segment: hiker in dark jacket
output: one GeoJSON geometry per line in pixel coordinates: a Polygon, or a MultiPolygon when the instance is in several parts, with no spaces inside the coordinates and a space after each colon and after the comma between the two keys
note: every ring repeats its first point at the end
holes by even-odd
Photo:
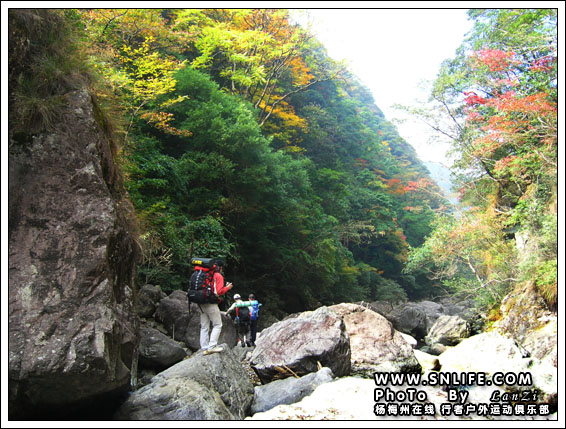
{"type": "Polygon", "coordinates": [[[238,337],[238,341],[242,347],[250,346],[249,342],[250,334],[250,312],[249,307],[245,306],[240,306],[243,302],[239,294],[235,294],[233,298],[234,298],[235,302],[231,306],[231,307],[225,312],[231,316],[236,324],[238,337]]]}

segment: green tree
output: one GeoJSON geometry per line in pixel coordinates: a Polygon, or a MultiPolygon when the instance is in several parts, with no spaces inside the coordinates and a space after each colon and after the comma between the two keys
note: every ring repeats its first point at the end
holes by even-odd
{"type": "Polygon", "coordinates": [[[311,36],[299,26],[290,24],[287,9],[249,9],[205,10],[186,10],[179,13],[176,22],[176,28],[187,29],[199,22],[199,33],[194,44],[197,54],[192,62],[192,67],[211,70],[221,83],[222,88],[251,102],[258,111],[259,122],[262,127],[273,114],[288,120],[300,120],[294,114],[293,110],[286,101],[292,94],[302,91],[321,81],[335,78],[339,72],[328,58],[321,67],[306,67],[304,56],[309,49],[311,36]]]}
{"type": "Polygon", "coordinates": [[[160,283],[166,290],[185,288],[191,271],[190,256],[224,256],[229,260],[228,275],[246,292],[268,295],[273,311],[296,311],[337,302],[376,299],[404,299],[404,288],[411,291],[416,287],[402,271],[410,245],[422,241],[438,201],[410,185],[427,179],[426,171],[408,144],[377,108],[369,91],[328,57],[323,47],[307,32],[289,22],[287,10],[230,9],[174,10],[74,10],[75,27],[87,29],[82,38],[93,65],[100,70],[121,110],[128,113],[127,142],[123,152],[128,190],[136,207],[145,254],[139,269],[139,281],[160,283]]]}
{"type": "MultiPolygon", "coordinates": [[[[537,273],[535,282],[552,307],[556,302],[556,254],[552,238],[544,231],[556,213],[552,208],[556,195],[557,163],[556,10],[531,9],[472,10],[469,14],[475,21],[474,28],[454,59],[445,62],[433,89],[432,98],[452,122],[452,128],[443,128],[442,132],[452,138],[461,189],[461,200],[471,208],[460,218],[476,230],[468,230],[459,220],[448,230],[441,230],[425,246],[466,263],[474,276],[465,276],[468,289],[493,287],[495,281],[507,287],[491,295],[497,299],[518,280],[532,278],[534,260],[542,269],[537,273]],[[509,273],[509,267],[520,268],[518,256],[510,250],[514,246],[513,237],[525,234],[539,242],[543,252],[532,249],[530,268],[509,273]],[[441,236],[450,237],[452,243],[442,240],[441,236]],[[472,252],[479,252],[477,258],[472,257],[472,252]],[[460,247],[450,245],[461,242],[460,247]]],[[[418,249],[414,255],[413,266],[428,251],[418,249]]],[[[440,260],[443,255],[433,255],[440,260]]],[[[437,120],[435,127],[441,129],[437,120]]]]}

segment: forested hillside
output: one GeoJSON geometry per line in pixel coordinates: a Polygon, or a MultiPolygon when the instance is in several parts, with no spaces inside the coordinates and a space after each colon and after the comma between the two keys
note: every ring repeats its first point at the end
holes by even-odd
{"type": "Polygon", "coordinates": [[[191,269],[190,257],[225,257],[228,263],[227,276],[241,293],[254,292],[274,310],[296,311],[343,301],[405,298],[419,293],[412,277],[401,274],[410,245],[419,246],[430,231],[430,222],[442,199],[420,191],[430,185],[425,169],[413,151],[381,113],[368,90],[326,54],[323,46],[298,26],[291,24],[286,10],[67,10],[50,12],[73,30],[69,35],[94,82],[93,91],[121,148],[119,155],[126,175],[126,185],[136,210],[143,256],[138,268],[138,284],[157,283],[166,291],[186,288],[191,269]]]}
{"type": "Polygon", "coordinates": [[[468,13],[476,24],[453,59],[446,60],[435,83],[431,98],[437,110],[429,111],[427,117],[451,126],[438,129],[452,138],[453,152],[457,157],[455,168],[462,209],[458,216],[438,216],[436,227],[424,245],[412,253],[406,272],[427,274],[452,291],[472,296],[486,307],[492,307],[492,319],[498,319],[501,299],[514,288],[527,284],[543,296],[548,306],[556,310],[558,293],[557,164],[557,11],[549,9],[473,10],[468,13]]]}
{"type": "MultiPolygon", "coordinates": [[[[166,291],[186,288],[191,269],[190,257],[223,257],[228,261],[227,276],[240,294],[255,293],[273,313],[298,311],[340,302],[417,299],[456,290],[475,291],[489,305],[496,303],[517,279],[531,276],[552,306],[556,301],[556,188],[556,14],[552,11],[471,11],[477,25],[456,59],[445,62],[432,95],[444,113],[454,120],[454,130],[448,130],[459,153],[461,197],[470,207],[456,217],[414,151],[382,113],[367,88],[325,53],[325,48],[305,30],[290,21],[288,11],[280,9],[76,9],[38,10],[10,10],[11,26],[40,34],[30,56],[10,58],[10,108],[11,140],[21,145],[56,121],[60,95],[78,82],[88,85],[100,109],[100,120],[117,145],[115,156],[124,171],[126,188],[135,207],[141,253],[136,282],[158,284],[166,291]],[[509,264],[517,259],[514,238],[526,233],[534,250],[521,264],[509,264]]],[[[14,33],[11,48],[15,54],[28,48],[14,33]]]]}

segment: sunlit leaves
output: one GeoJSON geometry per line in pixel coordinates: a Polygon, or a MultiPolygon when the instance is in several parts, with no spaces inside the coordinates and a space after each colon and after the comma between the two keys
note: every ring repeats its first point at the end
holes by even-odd
{"type": "Polygon", "coordinates": [[[156,112],[150,111],[141,115],[141,118],[147,121],[147,123],[152,125],[161,131],[165,133],[180,136],[188,137],[192,135],[192,132],[189,130],[178,129],[171,125],[174,119],[174,115],[172,113],[162,112],[156,112]]]}
{"type": "MultiPolygon", "coordinates": [[[[292,128],[291,121],[303,126],[286,99],[290,94],[307,88],[317,82],[331,77],[330,68],[318,67],[315,74],[306,63],[305,57],[310,37],[303,29],[290,23],[287,10],[281,9],[208,10],[188,11],[180,13],[177,22],[177,27],[186,28],[189,22],[199,22],[201,27],[194,43],[197,54],[192,63],[193,67],[206,69],[218,75],[224,89],[233,94],[237,94],[252,102],[259,113],[260,122],[263,126],[271,116],[282,119],[284,123],[276,125],[282,128],[292,128]]],[[[325,64],[330,65],[328,59],[325,64]]]]}
{"type": "Polygon", "coordinates": [[[470,15],[477,20],[473,29],[455,59],[445,63],[436,84],[433,95],[452,119],[455,125],[449,133],[453,139],[462,188],[461,198],[470,208],[455,219],[444,219],[422,248],[414,250],[411,255],[409,267],[431,268],[431,274],[444,278],[451,275],[462,275],[462,281],[453,283],[467,286],[469,292],[478,292],[490,297],[490,304],[494,304],[518,277],[524,279],[527,271],[533,277],[534,270],[518,266],[513,236],[518,233],[531,235],[540,245],[529,258],[544,268],[546,292],[553,290],[553,274],[546,268],[554,266],[555,253],[539,251],[553,240],[547,235],[541,239],[541,218],[557,216],[545,213],[554,193],[557,179],[556,12],[551,10],[526,9],[504,10],[471,10],[470,15]]]}
{"type": "Polygon", "coordinates": [[[158,52],[149,50],[154,38],[149,37],[137,48],[132,48],[126,45],[122,46],[120,60],[124,66],[128,77],[127,83],[131,88],[134,99],[139,103],[173,91],[175,87],[175,81],[173,76],[176,71],[181,65],[177,61],[160,56],[158,52]]]}
{"type": "Polygon", "coordinates": [[[423,246],[411,252],[409,262],[406,268],[406,273],[412,273],[422,269],[428,270],[428,275],[433,279],[438,279],[447,285],[456,284],[450,282],[455,278],[459,277],[467,280],[468,290],[461,291],[468,297],[481,298],[484,304],[492,305],[500,301],[508,290],[517,273],[515,267],[507,263],[515,257],[514,242],[505,239],[502,226],[491,216],[476,211],[472,211],[457,219],[443,216],[437,218],[435,230],[423,246]]]}
{"type": "Polygon", "coordinates": [[[100,49],[112,48],[117,49],[124,45],[131,46],[137,46],[145,40],[151,39],[157,46],[169,45],[174,41],[176,47],[182,47],[180,41],[187,40],[188,36],[182,31],[173,31],[167,24],[171,17],[162,9],[134,9],[78,9],[82,16],[89,42],[95,45],[100,49]]]}

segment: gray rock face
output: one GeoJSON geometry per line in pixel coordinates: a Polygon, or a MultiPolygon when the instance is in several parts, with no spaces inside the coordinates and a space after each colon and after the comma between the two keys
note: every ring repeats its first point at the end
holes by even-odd
{"type": "Polygon", "coordinates": [[[558,359],[557,355],[558,339],[558,321],[556,313],[550,311],[531,281],[518,286],[504,298],[501,307],[503,318],[493,325],[502,334],[513,338],[520,347],[522,353],[528,356],[533,362],[530,369],[533,374],[535,384],[542,393],[541,397],[548,403],[557,404],[557,371],[558,359]]]}
{"type": "Polygon", "coordinates": [[[235,418],[242,419],[247,415],[253,399],[254,388],[245,370],[237,358],[227,345],[223,343],[224,352],[204,356],[199,353],[159,374],[157,378],[162,379],[173,377],[179,377],[193,380],[213,391],[217,392],[235,418]]]}
{"type": "MultiPolygon", "coordinates": [[[[163,324],[166,329],[169,336],[175,340],[185,342],[185,338],[189,325],[193,319],[199,320],[200,314],[197,309],[196,305],[191,306],[191,312],[189,309],[186,292],[175,290],[171,294],[160,301],[155,312],[155,319],[163,324]]],[[[198,347],[195,348],[187,343],[192,350],[197,350],[198,347]]]]}
{"type": "Polygon", "coordinates": [[[494,325],[500,332],[511,336],[526,349],[530,355],[539,359],[544,359],[557,345],[557,322],[556,315],[549,311],[544,301],[532,283],[528,283],[509,293],[503,301],[501,307],[503,317],[494,325]]]}
{"type": "Polygon", "coordinates": [[[469,327],[467,322],[459,316],[451,316],[445,315],[439,317],[435,323],[431,328],[425,340],[428,345],[441,344],[447,346],[453,346],[459,343],[463,339],[469,337],[469,327]]]}
{"type": "Polygon", "coordinates": [[[396,330],[410,335],[418,339],[423,339],[426,334],[428,329],[426,312],[422,309],[412,303],[395,309],[387,315],[388,320],[390,320],[396,330]]]}
{"type": "Polygon", "coordinates": [[[182,360],[187,354],[181,345],[167,336],[152,328],[146,327],[141,327],[140,332],[139,359],[140,367],[152,369],[165,369],[182,360]]]}
{"type": "Polygon", "coordinates": [[[263,383],[267,383],[274,380],[291,376],[295,374],[301,376],[318,370],[318,364],[330,368],[335,376],[339,377],[348,375],[351,367],[350,358],[350,344],[349,337],[342,319],[327,307],[320,307],[316,311],[303,313],[276,323],[263,331],[261,335],[256,342],[256,347],[251,355],[250,363],[263,383]]]}
{"type": "MultiPolygon", "coordinates": [[[[198,305],[192,303],[189,311],[189,308],[186,291],[175,290],[168,296],[160,301],[154,317],[164,325],[169,335],[177,341],[185,343],[192,351],[196,351],[200,349],[200,318],[201,312],[198,305]]],[[[222,331],[218,342],[228,344],[231,348],[237,344],[237,332],[233,322],[228,316],[222,313],[222,331]]]]}
{"type": "Polygon", "coordinates": [[[361,375],[372,377],[374,372],[420,372],[421,368],[414,354],[412,347],[399,332],[394,329],[389,321],[379,314],[365,307],[355,304],[339,304],[329,308],[343,319],[350,339],[352,372],[361,375]]]}
{"type": "Polygon", "coordinates": [[[83,400],[87,402],[95,396],[123,390],[129,387],[131,368],[135,361],[137,318],[133,310],[131,289],[135,270],[136,247],[128,220],[133,218],[133,211],[122,186],[120,176],[113,162],[111,146],[95,118],[95,108],[89,94],[85,90],[66,94],[67,108],[55,130],[49,133],[37,136],[26,146],[14,146],[9,159],[9,364],[10,416],[32,417],[30,413],[74,408],[67,405],[83,400]]]}
{"type": "Polygon", "coordinates": [[[191,380],[176,378],[162,383],[153,382],[132,394],[115,415],[113,420],[233,420],[234,418],[218,394],[191,380]]]}
{"type": "Polygon", "coordinates": [[[293,377],[275,381],[262,386],[255,386],[254,399],[251,410],[253,414],[266,411],[271,409],[278,405],[285,404],[292,404],[298,402],[305,397],[311,394],[319,385],[332,381],[333,377],[332,371],[328,368],[323,368],[315,373],[308,374],[298,379],[293,377]]]}
{"type": "Polygon", "coordinates": [[[399,331],[410,335],[419,340],[423,340],[438,317],[443,314],[443,305],[428,301],[422,301],[420,302],[412,302],[396,307],[386,315],[387,319],[391,321],[394,327],[399,331]]]}
{"type": "Polygon", "coordinates": [[[362,301],[357,304],[359,304],[376,312],[387,318],[387,316],[390,312],[394,310],[395,306],[393,303],[386,301],[382,301],[366,302],[362,301]]]}
{"type": "Polygon", "coordinates": [[[139,290],[135,302],[135,308],[136,312],[140,317],[145,318],[149,318],[153,316],[160,300],[166,297],[168,295],[159,288],[161,287],[148,284],[146,284],[139,290]]]}
{"type": "Polygon", "coordinates": [[[445,305],[436,302],[424,300],[425,301],[420,301],[415,303],[419,307],[423,309],[427,315],[430,321],[434,323],[439,316],[446,313],[446,309],[445,305]]]}
{"type": "Polygon", "coordinates": [[[200,352],[154,376],[149,384],[131,394],[127,401],[122,405],[114,417],[119,420],[221,420],[242,419],[247,415],[253,400],[254,389],[245,371],[230,349],[224,344],[225,351],[205,356],[200,352]]]}

